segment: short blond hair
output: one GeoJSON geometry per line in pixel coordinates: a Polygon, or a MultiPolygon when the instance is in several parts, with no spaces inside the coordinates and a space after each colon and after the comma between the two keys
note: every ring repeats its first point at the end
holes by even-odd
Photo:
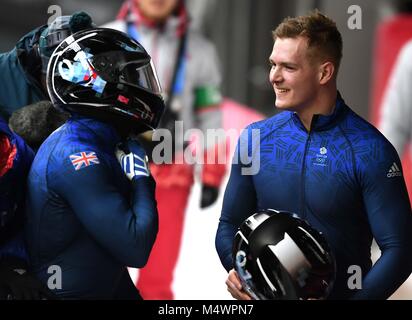
{"type": "Polygon", "coordinates": [[[308,38],[308,48],[313,50],[314,56],[323,59],[331,59],[337,69],[338,69],[342,58],[342,47],[343,47],[341,34],[338,30],[334,21],[319,11],[315,10],[304,16],[294,17],[288,17],[283,20],[276,29],[272,32],[274,40],[278,38],[296,38],[300,36],[308,38]]]}

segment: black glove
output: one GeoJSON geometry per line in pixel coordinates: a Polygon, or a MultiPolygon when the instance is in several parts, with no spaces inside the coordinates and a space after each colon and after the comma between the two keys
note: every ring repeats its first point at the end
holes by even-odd
{"type": "Polygon", "coordinates": [[[202,187],[201,196],[201,200],[200,207],[203,208],[209,207],[211,205],[217,200],[219,193],[219,188],[205,184],[203,184],[202,187]]]}
{"type": "Polygon", "coordinates": [[[44,285],[36,278],[23,269],[21,263],[15,263],[18,259],[5,259],[0,260],[0,300],[25,300],[56,299],[56,296],[44,285]]]}

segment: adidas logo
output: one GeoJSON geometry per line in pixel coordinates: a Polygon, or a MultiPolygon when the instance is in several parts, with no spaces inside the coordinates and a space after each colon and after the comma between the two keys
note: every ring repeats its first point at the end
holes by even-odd
{"type": "Polygon", "coordinates": [[[394,162],[390,169],[389,170],[387,174],[387,177],[390,178],[398,176],[402,176],[402,173],[396,163],[394,162]]]}

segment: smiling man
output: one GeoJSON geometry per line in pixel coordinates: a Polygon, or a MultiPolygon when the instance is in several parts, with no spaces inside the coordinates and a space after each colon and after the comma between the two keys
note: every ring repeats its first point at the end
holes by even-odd
{"type": "Polygon", "coordinates": [[[285,19],[273,32],[274,40],[273,50],[269,58],[271,66],[269,78],[276,96],[276,107],[285,111],[273,117],[250,125],[241,136],[235,156],[244,159],[245,153],[251,154],[256,161],[260,160],[260,171],[254,175],[242,175],[242,161],[234,161],[226,191],[216,239],[216,247],[223,265],[229,273],[226,283],[232,296],[238,299],[250,299],[233,268],[232,255],[232,243],[238,227],[248,217],[259,210],[270,208],[294,212],[325,235],[337,262],[337,276],[329,299],[386,299],[407,279],[412,269],[412,257],[409,252],[412,245],[412,220],[411,209],[398,156],[392,145],[371,125],[356,114],[346,105],[337,89],[337,75],[342,54],[342,39],[334,21],[316,11],[305,16],[285,19]],[[383,252],[380,258],[372,268],[370,251],[373,237],[383,252]],[[362,274],[362,282],[355,286],[350,284],[351,271],[355,265],[362,274]],[[250,139],[252,130],[260,130],[259,144],[250,139]]]}

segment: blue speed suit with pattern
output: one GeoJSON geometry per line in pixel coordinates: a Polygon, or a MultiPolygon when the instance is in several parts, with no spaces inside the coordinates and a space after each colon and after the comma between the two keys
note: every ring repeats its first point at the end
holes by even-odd
{"type": "Polygon", "coordinates": [[[117,298],[128,299],[139,298],[138,292],[131,281],[126,266],[139,268],[145,265],[156,236],[158,227],[157,207],[154,197],[154,180],[150,177],[129,181],[125,175],[114,154],[116,146],[121,140],[113,126],[90,118],[73,115],[66,124],[52,134],[42,145],[37,153],[28,177],[28,204],[31,209],[26,230],[33,270],[45,284],[54,273],[55,266],[61,267],[61,286],[55,285],[54,292],[60,297],[66,299],[113,299],[117,298]]]}
{"type": "Polygon", "coordinates": [[[378,130],[354,113],[338,95],[333,113],[327,116],[314,115],[310,130],[306,130],[296,113],[285,111],[271,118],[250,125],[241,136],[232,166],[230,178],[226,189],[220,221],[216,237],[216,247],[223,265],[228,271],[233,268],[231,253],[233,239],[239,225],[256,210],[270,208],[294,212],[324,234],[335,255],[337,266],[337,277],[329,299],[386,299],[407,279],[412,270],[412,218],[410,204],[398,155],[393,147],[378,130]],[[348,285],[352,271],[348,272],[349,266],[359,266],[363,277],[361,286],[348,285]],[[371,262],[371,244],[374,237],[383,254],[373,266],[371,262]]]}

